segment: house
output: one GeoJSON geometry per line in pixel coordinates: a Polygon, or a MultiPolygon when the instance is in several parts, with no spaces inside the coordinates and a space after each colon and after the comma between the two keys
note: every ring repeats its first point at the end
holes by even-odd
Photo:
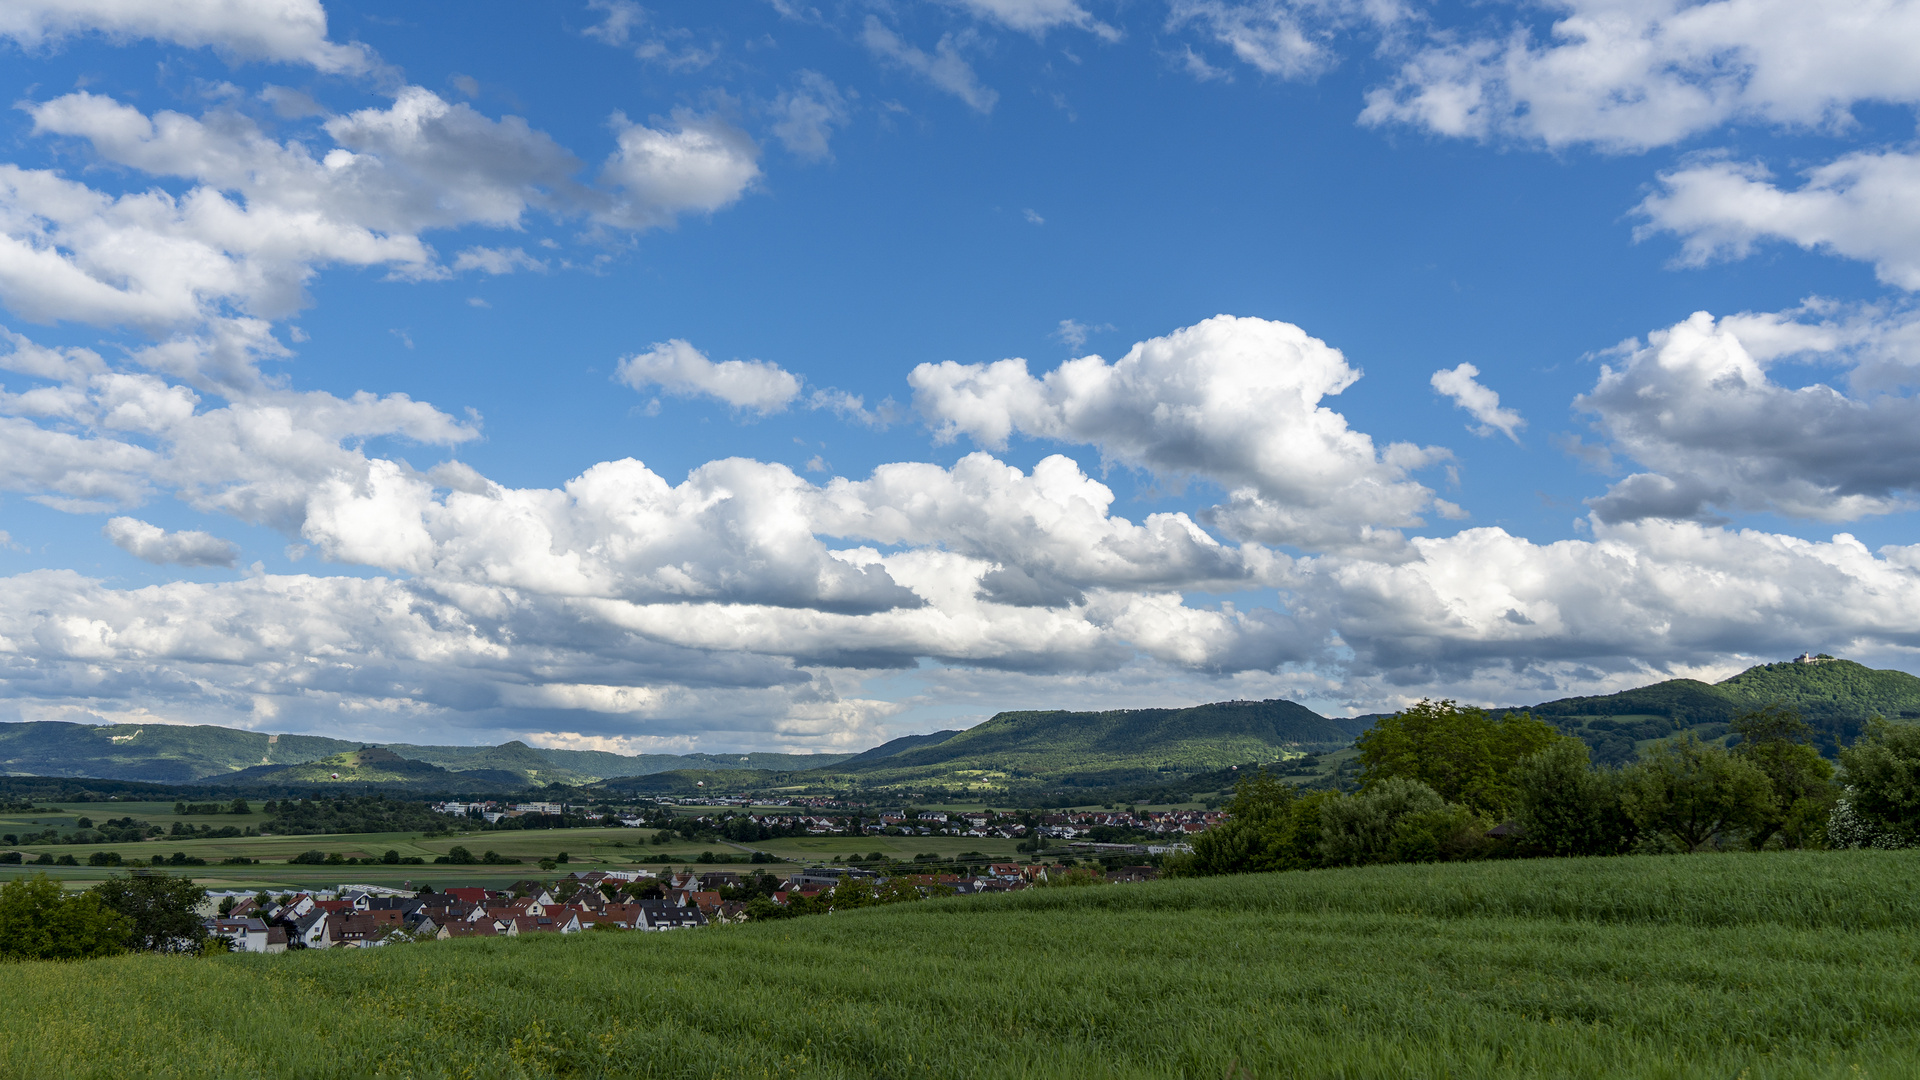
{"type": "Polygon", "coordinates": [[[676,894],[674,902],[680,906],[695,906],[704,914],[710,916],[717,911],[722,902],[720,893],[711,891],[696,891],[690,890],[676,894]]]}
{"type": "MultiPolygon", "coordinates": [[[[263,953],[268,951],[269,926],[260,919],[248,917],[237,918],[229,917],[207,920],[205,924],[208,936],[224,938],[234,952],[263,953]]],[[[281,952],[285,949],[285,933],[281,931],[281,952]]]]}
{"type": "Polygon", "coordinates": [[[383,925],[381,921],[369,913],[354,912],[349,914],[338,914],[328,915],[324,918],[335,947],[369,947],[375,944],[393,928],[397,928],[397,915],[394,923],[383,925]]]}
{"type": "Polygon", "coordinates": [[[1110,882],[1139,882],[1156,880],[1159,876],[1159,868],[1149,865],[1119,867],[1108,872],[1107,877],[1110,882]]]}
{"type": "Polygon", "coordinates": [[[468,905],[476,905],[485,907],[491,898],[489,891],[483,888],[464,887],[446,889],[442,895],[450,896],[468,905]]]}
{"type": "Polygon", "coordinates": [[[454,938],[497,936],[499,932],[491,922],[473,923],[455,922],[442,925],[434,935],[436,940],[446,940],[454,938]]]}
{"type": "Polygon", "coordinates": [[[706,925],[708,920],[697,906],[679,906],[660,901],[644,901],[637,905],[641,909],[639,930],[660,931],[701,927],[706,925]]]}
{"type": "Polygon", "coordinates": [[[741,883],[741,875],[736,872],[716,872],[703,873],[699,878],[699,885],[702,890],[715,891],[728,887],[738,887],[741,883]]]}
{"type": "Polygon", "coordinates": [[[738,901],[732,901],[721,904],[715,916],[715,921],[724,924],[734,924],[747,922],[749,918],[746,909],[746,904],[738,901]]]}
{"type": "Polygon", "coordinates": [[[293,920],[289,936],[290,947],[297,943],[299,947],[322,949],[329,948],[335,943],[330,931],[327,912],[319,910],[313,910],[293,920]]]}

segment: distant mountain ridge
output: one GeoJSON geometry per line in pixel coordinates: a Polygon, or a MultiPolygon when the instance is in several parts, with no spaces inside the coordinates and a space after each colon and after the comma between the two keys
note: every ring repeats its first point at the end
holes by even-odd
{"type": "MultiPolygon", "coordinates": [[[[54,721],[0,723],[0,774],[104,779],[169,783],[279,783],[282,770],[362,751],[368,744],[317,736],[262,733],[207,725],[93,725],[54,721]]],[[[713,771],[766,768],[796,771],[838,764],[851,754],[766,754],[621,755],[607,752],[539,748],[515,741],[497,746],[439,746],[381,744],[397,758],[438,768],[444,775],[392,767],[370,770],[368,782],[401,782],[404,775],[444,778],[450,791],[491,784],[490,790],[560,783],[581,784],[609,778],[691,768],[713,771]]]]}
{"type": "MultiPolygon", "coordinates": [[[[211,726],[78,724],[62,722],[0,723],[0,774],[182,784],[279,785],[339,783],[392,785],[449,792],[503,792],[532,786],[605,784],[610,790],[671,794],[785,787],[857,787],[867,790],[929,786],[994,790],[1014,787],[1143,784],[1347,746],[1378,717],[1328,718],[1288,700],[1220,702],[1178,709],[1003,712],[972,728],[901,737],[858,754],[642,754],[542,748],[515,741],[495,746],[368,745],[318,736],[277,735],[211,726]]],[[[1644,742],[1690,728],[1715,738],[1738,713],[1771,704],[1794,708],[1815,728],[1817,744],[1829,755],[1859,736],[1869,716],[1920,720],[1920,677],[1826,657],[1810,661],[1758,665],[1717,684],[1679,678],[1608,695],[1557,699],[1525,709],[1586,740],[1602,763],[1630,760],[1644,742]]]]}

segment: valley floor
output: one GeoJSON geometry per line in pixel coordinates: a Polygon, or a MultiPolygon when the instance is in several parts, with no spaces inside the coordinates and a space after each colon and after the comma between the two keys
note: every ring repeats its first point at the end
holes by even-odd
{"type": "Polygon", "coordinates": [[[1063,889],[931,901],[778,922],[672,933],[595,933],[207,959],[148,957],[5,967],[9,1006],[0,1012],[0,1075],[19,1077],[778,1077],[1620,1077],[1911,1077],[1920,1063],[1920,853],[1863,851],[1404,866],[1063,889]]]}

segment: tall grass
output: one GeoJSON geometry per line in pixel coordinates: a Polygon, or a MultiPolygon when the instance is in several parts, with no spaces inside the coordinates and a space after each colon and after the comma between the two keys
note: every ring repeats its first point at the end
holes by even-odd
{"type": "Polygon", "coordinates": [[[0,1013],[0,1074],[27,1077],[923,1077],[1339,1077],[1344,1078],[1913,1076],[1920,1061],[1920,944],[1913,933],[1920,853],[1852,852],[1813,855],[1633,858],[1332,871],[942,900],[768,924],[673,934],[589,934],[209,960],[150,957],[3,967],[10,1007],[0,1013]]]}

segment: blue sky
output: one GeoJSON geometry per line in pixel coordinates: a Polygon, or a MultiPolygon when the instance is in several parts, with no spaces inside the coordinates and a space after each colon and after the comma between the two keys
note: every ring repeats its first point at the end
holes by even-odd
{"type": "Polygon", "coordinates": [[[1686,675],[1713,679],[1810,648],[1917,671],[1919,365],[1920,161],[1912,148],[1920,4],[1802,7],[1773,0],[1457,5],[1380,0],[565,3],[379,5],[28,0],[0,17],[0,47],[17,107],[0,118],[0,350],[0,719],[219,723],[377,739],[534,742],[628,750],[839,749],[1019,708],[1148,706],[1283,695],[1333,713],[1391,708],[1428,695],[1515,704],[1686,675]]]}

